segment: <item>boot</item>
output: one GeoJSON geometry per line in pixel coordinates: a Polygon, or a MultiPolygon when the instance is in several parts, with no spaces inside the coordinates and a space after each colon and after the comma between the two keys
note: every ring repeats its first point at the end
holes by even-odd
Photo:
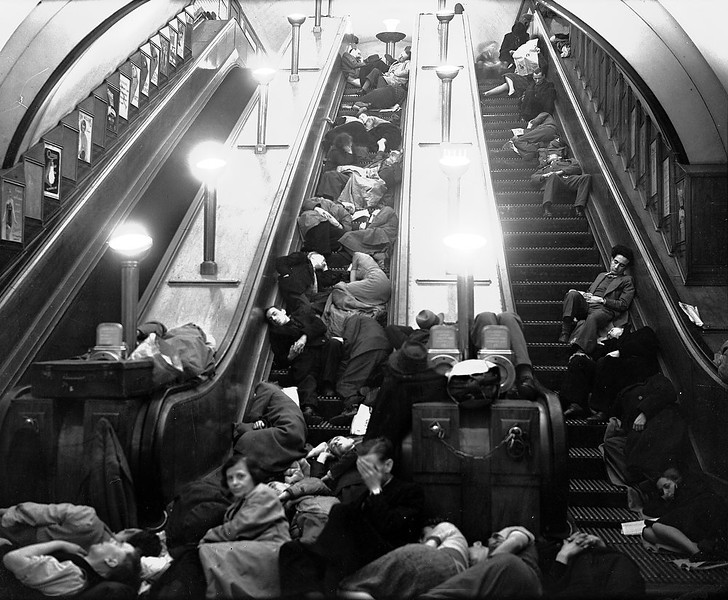
{"type": "Polygon", "coordinates": [[[562,322],[562,327],[558,342],[563,344],[567,344],[573,331],[575,327],[573,320],[571,320],[562,322]]]}

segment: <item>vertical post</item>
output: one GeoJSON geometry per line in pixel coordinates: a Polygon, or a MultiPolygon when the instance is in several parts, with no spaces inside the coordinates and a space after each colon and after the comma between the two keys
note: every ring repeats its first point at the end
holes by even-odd
{"type": "Polygon", "coordinates": [[[315,33],[320,33],[322,30],[321,21],[322,23],[322,0],[315,0],[315,19],[314,26],[312,31],[315,33]]]}
{"type": "Polygon", "coordinates": [[[451,105],[451,100],[452,92],[451,87],[452,81],[458,74],[460,67],[447,65],[436,68],[436,74],[441,80],[441,126],[442,142],[450,142],[451,105]]]}
{"type": "Polygon", "coordinates": [[[465,273],[459,273],[457,276],[457,299],[458,321],[458,335],[459,349],[464,360],[470,358],[469,353],[469,334],[474,318],[474,278],[468,267],[465,273]]]}
{"type": "Polygon", "coordinates": [[[438,0],[438,10],[444,10],[446,5],[446,0],[438,0]]]}
{"type": "Polygon", "coordinates": [[[269,84],[275,74],[275,70],[270,68],[259,68],[252,72],[259,85],[258,120],[255,153],[260,154],[266,152],[266,134],[267,120],[268,98],[268,90],[269,84]]]}
{"type": "Polygon", "coordinates": [[[139,260],[128,259],[122,261],[121,277],[122,303],[122,323],[124,339],[127,350],[127,357],[136,348],[137,313],[139,286],[139,260]]]}
{"type": "Polygon", "coordinates": [[[444,62],[447,60],[449,36],[449,23],[454,17],[454,13],[449,11],[438,11],[436,14],[438,21],[438,30],[440,46],[439,45],[440,55],[440,62],[444,62]]]}
{"type": "Polygon", "coordinates": [[[288,15],[287,18],[292,27],[291,56],[291,73],[289,77],[289,82],[298,82],[300,78],[298,73],[299,69],[300,43],[300,27],[307,18],[303,15],[298,14],[288,15]]]}
{"type": "Polygon", "coordinates": [[[215,181],[206,181],[205,186],[204,223],[203,260],[200,266],[200,273],[203,275],[217,275],[218,267],[215,261],[216,221],[217,203],[217,187],[215,181]]]}

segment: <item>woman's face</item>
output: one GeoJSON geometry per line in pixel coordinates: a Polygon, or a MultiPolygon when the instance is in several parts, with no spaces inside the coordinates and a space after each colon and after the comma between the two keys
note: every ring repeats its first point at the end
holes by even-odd
{"type": "Polygon", "coordinates": [[[239,499],[245,497],[255,486],[255,482],[250,474],[245,461],[241,459],[228,469],[226,476],[227,485],[235,499],[239,499]]]}
{"type": "Polygon", "coordinates": [[[667,501],[674,499],[675,493],[677,487],[676,482],[671,479],[665,477],[661,477],[657,482],[657,487],[663,499],[667,501]]]}

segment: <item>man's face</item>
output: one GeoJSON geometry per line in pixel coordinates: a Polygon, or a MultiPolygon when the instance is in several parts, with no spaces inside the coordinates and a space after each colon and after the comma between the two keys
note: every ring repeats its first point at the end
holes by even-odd
{"type": "Polygon", "coordinates": [[[629,264],[629,260],[621,254],[617,254],[612,260],[610,266],[610,272],[615,275],[622,275],[626,269],[629,264]]]}
{"type": "Polygon", "coordinates": [[[549,164],[553,163],[559,159],[559,155],[555,153],[553,154],[549,154],[547,158],[549,164]]]}
{"type": "Polygon", "coordinates": [[[672,480],[665,477],[658,478],[657,485],[658,489],[663,499],[667,501],[671,501],[675,495],[675,491],[677,487],[675,481],[672,480]]]}
{"type": "Polygon", "coordinates": [[[404,49],[400,54],[398,58],[398,62],[404,62],[408,60],[409,60],[410,56],[404,49]]]}
{"type": "Polygon", "coordinates": [[[337,456],[343,456],[347,452],[354,448],[354,441],[350,438],[343,436],[336,436],[329,441],[329,448],[332,453],[337,456]]]}
{"type": "Polygon", "coordinates": [[[95,544],[90,547],[86,558],[90,562],[102,562],[110,567],[114,567],[123,561],[127,556],[132,554],[135,550],[131,544],[111,538],[111,540],[95,544]]]}
{"type": "Polygon", "coordinates": [[[534,81],[536,85],[540,85],[545,79],[545,77],[543,73],[534,73],[533,78],[534,81]]]}
{"type": "Polygon", "coordinates": [[[277,325],[283,325],[287,323],[289,319],[284,309],[274,307],[270,307],[266,313],[266,318],[271,322],[277,325]]]}
{"type": "Polygon", "coordinates": [[[327,266],[326,260],[324,256],[318,253],[313,252],[309,257],[310,262],[315,270],[326,270],[327,266]]]}

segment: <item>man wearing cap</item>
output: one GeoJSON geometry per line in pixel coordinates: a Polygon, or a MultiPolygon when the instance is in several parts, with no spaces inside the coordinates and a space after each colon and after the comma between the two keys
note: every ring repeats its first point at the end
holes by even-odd
{"type": "MultiPolygon", "coordinates": [[[[373,405],[372,412],[364,439],[384,436],[393,442],[397,459],[401,442],[411,430],[412,422],[412,407],[413,403],[440,402],[447,398],[447,377],[432,368],[428,360],[428,350],[424,343],[406,338],[402,345],[390,355],[386,366],[384,379],[373,405]]],[[[433,318],[438,318],[430,311],[426,311],[431,313],[433,318]]],[[[414,331],[427,331],[428,329],[414,331]]]]}
{"type": "Polygon", "coordinates": [[[615,245],[611,251],[610,270],[599,274],[586,292],[570,289],[565,296],[563,304],[563,323],[558,343],[571,344],[576,351],[580,350],[589,355],[595,350],[599,331],[611,323],[615,326],[619,326],[626,322],[626,316],[635,294],[634,279],[625,273],[627,268],[633,261],[633,251],[624,245],[615,245]]]}
{"type": "Polygon", "coordinates": [[[516,373],[516,388],[522,399],[535,400],[538,394],[532,371],[532,363],[528,353],[527,344],[522,330],[523,324],[521,319],[515,312],[504,312],[497,314],[490,312],[484,312],[476,315],[470,334],[471,344],[476,349],[482,348],[481,336],[483,328],[488,325],[501,325],[508,328],[511,349],[514,354],[516,373]]]}
{"type": "Polygon", "coordinates": [[[442,324],[444,320],[443,312],[436,314],[427,308],[418,313],[415,320],[419,329],[414,329],[409,326],[391,324],[387,326],[385,330],[388,338],[394,349],[399,349],[403,344],[407,340],[420,343],[427,346],[429,339],[430,331],[433,326],[442,324]]]}

